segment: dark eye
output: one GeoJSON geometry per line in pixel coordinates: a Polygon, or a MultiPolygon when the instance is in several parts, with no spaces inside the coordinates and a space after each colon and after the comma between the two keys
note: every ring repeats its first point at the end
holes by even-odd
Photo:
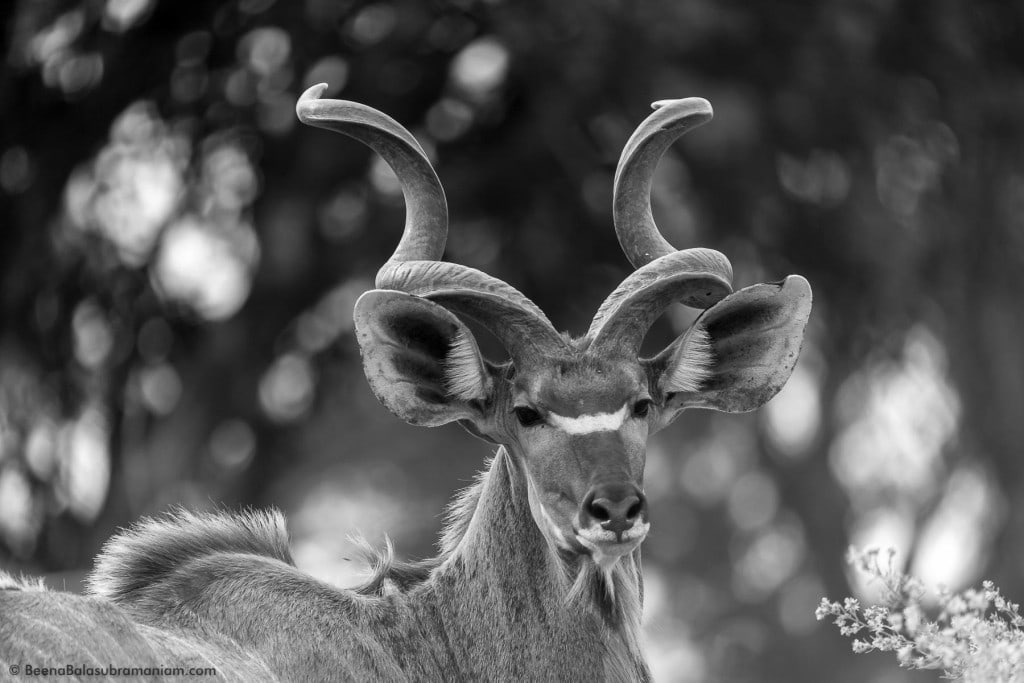
{"type": "Polygon", "coordinates": [[[642,418],[647,416],[653,403],[650,399],[641,399],[634,405],[633,412],[634,417],[642,418]]]}
{"type": "Polygon", "coordinates": [[[536,411],[527,407],[518,407],[513,410],[517,419],[522,426],[528,427],[540,424],[543,420],[542,416],[536,411]]]}

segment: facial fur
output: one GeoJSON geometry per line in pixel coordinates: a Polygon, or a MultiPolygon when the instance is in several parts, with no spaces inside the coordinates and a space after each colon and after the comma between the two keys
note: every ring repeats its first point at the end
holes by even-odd
{"type": "Polygon", "coordinates": [[[601,515],[604,511],[587,500],[604,491],[634,491],[641,502],[647,439],[654,414],[647,377],[639,364],[604,363],[591,359],[559,362],[541,372],[523,373],[504,382],[502,429],[504,440],[526,473],[530,506],[535,522],[553,547],[564,553],[588,556],[602,569],[608,570],[623,556],[633,551],[645,538],[650,526],[644,509],[623,528],[609,529],[613,521],[596,518],[587,508],[601,515]]]}

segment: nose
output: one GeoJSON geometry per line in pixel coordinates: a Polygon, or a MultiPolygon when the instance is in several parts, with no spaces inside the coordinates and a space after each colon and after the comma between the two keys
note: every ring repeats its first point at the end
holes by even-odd
{"type": "Polygon", "coordinates": [[[629,529],[646,510],[646,499],[643,493],[633,484],[614,483],[616,484],[601,484],[593,487],[584,499],[581,511],[581,517],[584,527],[589,526],[596,521],[603,529],[613,531],[621,541],[621,534],[629,529]]]}

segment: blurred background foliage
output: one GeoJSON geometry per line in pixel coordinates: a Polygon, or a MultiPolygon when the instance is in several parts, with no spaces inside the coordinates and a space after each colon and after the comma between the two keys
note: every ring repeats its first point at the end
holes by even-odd
{"type": "MultiPolygon", "coordinates": [[[[847,641],[812,619],[819,597],[869,593],[842,565],[848,543],[892,545],[925,582],[958,588],[990,577],[1015,599],[1024,598],[1024,418],[1024,30],[1024,5],[1005,2],[839,0],[769,3],[697,0],[513,2],[498,0],[231,0],[14,0],[3,5],[5,36],[0,91],[0,567],[48,574],[55,585],[73,588],[113,529],[171,506],[276,505],[288,511],[298,564],[334,583],[350,584],[361,568],[345,535],[360,530],[377,543],[387,531],[404,557],[430,555],[444,502],[478,470],[489,449],[454,427],[426,431],[401,424],[375,402],[362,376],[351,328],[351,306],[397,243],[404,209],[394,178],[381,162],[352,140],[297,125],[293,101],[307,85],[326,80],[329,96],[358,100],[386,111],[412,130],[435,160],[454,215],[446,257],[505,279],[536,300],[559,326],[580,334],[605,295],[629,272],[610,225],[612,175],[623,144],[655,99],[700,95],[714,103],[716,119],[673,146],[660,166],[653,194],[654,213],[673,245],[717,247],[734,261],[738,287],[799,272],[815,287],[815,308],[802,358],[787,388],[764,409],[751,415],[687,414],[652,442],[646,476],[655,530],[645,545],[646,637],[656,674],[661,681],[911,681],[934,677],[900,672],[886,657],[852,657],[847,641]]],[[[651,332],[651,350],[665,344],[693,315],[680,308],[651,332]]]]}

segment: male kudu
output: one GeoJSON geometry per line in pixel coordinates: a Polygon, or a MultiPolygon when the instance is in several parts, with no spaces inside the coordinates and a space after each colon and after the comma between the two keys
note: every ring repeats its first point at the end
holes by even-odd
{"type": "Polygon", "coordinates": [[[443,190],[422,148],[404,128],[381,113],[357,103],[319,99],[323,85],[308,89],[296,106],[301,121],[356,137],[385,158],[401,182],[407,205],[406,228],[396,251],[355,306],[355,328],[367,379],[383,405],[410,424],[432,426],[455,422],[499,447],[484,474],[453,503],[437,558],[405,566],[384,557],[373,580],[359,590],[339,590],[300,572],[290,559],[283,519],[277,513],[221,514],[179,513],[143,522],[109,541],[90,576],[87,597],[43,590],[0,575],[0,660],[7,665],[213,666],[228,680],[484,680],[621,681],[651,678],[638,642],[642,589],[639,548],[649,528],[642,480],[647,439],[689,406],[733,412],[753,410],[778,393],[796,362],[811,304],[810,287],[800,275],[732,292],[730,261],[712,249],[675,250],[661,237],[650,212],[651,176],[661,155],[681,133],[711,118],[710,104],[698,98],[661,102],[630,138],[621,156],[614,184],[614,221],[620,243],[635,269],[603,303],[584,337],[560,336],[539,308],[512,286],[474,269],[439,260],[446,242],[447,210],[443,190]],[[650,326],[675,301],[704,310],[689,329],[654,358],[639,358],[639,346],[650,326]],[[463,317],[475,321],[502,342],[511,359],[497,364],[484,359],[463,317]]]}

